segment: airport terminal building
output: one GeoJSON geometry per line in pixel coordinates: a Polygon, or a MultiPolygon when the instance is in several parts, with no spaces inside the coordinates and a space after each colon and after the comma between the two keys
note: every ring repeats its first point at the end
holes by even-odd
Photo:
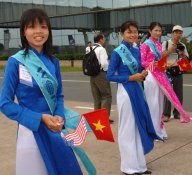
{"type": "MultiPolygon", "coordinates": [[[[12,49],[17,49],[21,46],[19,32],[19,20],[23,11],[30,8],[41,8],[46,11],[51,19],[51,24],[53,31],[53,45],[57,48],[57,52],[64,52],[66,49],[60,49],[65,47],[84,48],[88,40],[93,41],[93,36],[95,31],[102,31],[107,38],[107,45],[113,47],[117,45],[121,42],[121,38],[119,34],[119,27],[125,20],[136,20],[140,27],[139,29],[141,33],[146,33],[149,25],[153,21],[159,21],[163,26],[165,37],[170,37],[169,34],[171,31],[172,26],[178,24],[186,28],[184,34],[190,42],[192,39],[192,31],[190,27],[192,27],[192,3],[188,0],[114,0],[0,0],[0,53],[2,49],[8,52],[12,49]]],[[[76,50],[80,52],[81,48],[76,50]]]]}

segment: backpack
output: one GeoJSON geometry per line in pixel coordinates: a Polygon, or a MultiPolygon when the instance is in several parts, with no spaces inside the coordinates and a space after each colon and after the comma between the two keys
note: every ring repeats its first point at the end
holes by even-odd
{"type": "Polygon", "coordinates": [[[98,75],[100,71],[101,65],[100,65],[95,52],[94,50],[98,47],[101,47],[98,45],[93,49],[89,52],[90,53],[85,54],[82,64],[83,71],[84,75],[93,76],[94,76],[98,75]]]}

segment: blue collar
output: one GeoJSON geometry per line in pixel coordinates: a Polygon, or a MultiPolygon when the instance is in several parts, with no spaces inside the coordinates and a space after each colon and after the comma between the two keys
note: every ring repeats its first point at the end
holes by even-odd
{"type": "Polygon", "coordinates": [[[30,46],[29,49],[30,50],[32,50],[36,55],[42,57],[40,56],[44,55],[44,51],[43,50],[39,53],[36,49],[30,46]]]}
{"type": "Polygon", "coordinates": [[[128,42],[123,40],[122,43],[123,44],[129,49],[132,49],[134,47],[128,43],[128,42]]]}

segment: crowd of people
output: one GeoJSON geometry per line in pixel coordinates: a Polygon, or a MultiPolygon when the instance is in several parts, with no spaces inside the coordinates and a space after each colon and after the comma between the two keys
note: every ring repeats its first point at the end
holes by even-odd
{"type": "MultiPolygon", "coordinates": [[[[147,169],[145,158],[145,154],[149,153],[153,149],[155,140],[166,141],[168,138],[163,121],[168,122],[171,115],[171,102],[174,107],[173,115],[175,119],[180,119],[181,122],[189,123],[190,117],[182,107],[183,92],[182,83],[183,85],[182,71],[177,63],[177,61],[189,56],[186,49],[186,46],[180,41],[183,33],[183,29],[180,25],[175,25],[172,30],[172,38],[168,41],[160,42],[160,38],[162,34],[162,25],[158,22],[152,22],[149,27],[148,37],[142,44],[141,41],[142,37],[139,35],[138,26],[135,21],[127,21],[121,25],[120,32],[123,39],[122,43],[112,51],[108,68],[106,66],[106,79],[117,83],[117,94],[118,124],[118,139],[121,161],[120,170],[125,174],[151,174],[152,172],[147,169]],[[164,72],[158,67],[158,63],[165,55],[167,58],[164,72]]],[[[101,64],[102,57],[98,58],[101,64]]],[[[96,75],[95,78],[101,75],[96,75]]]]}
{"type": "MultiPolygon", "coordinates": [[[[143,43],[141,43],[141,36],[138,31],[138,24],[134,21],[125,21],[120,28],[120,33],[123,39],[122,43],[112,51],[109,62],[107,53],[104,47],[105,41],[105,36],[101,33],[96,33],[94,37],[94,45],[90,41],[86,50],[86,54],[94,50],[100,65],[100,72],[94,76],[90,76],[91,91],[93,96],[95,109],[106,108],[110,117],[112,99],[110,81],[117,82],[118,135],[118,139],[121,161],[120,170],[125,174],[151,174],[152,172],[148,169],[146,164],[145,155],[153,149],[155,140],[166,141],[168,137],[162,121],[168,122],[171,115],[171,102],[175,108],[173,112],[174,118],[186,123],[190,121],[190,117],[185,111],[182,106],[183,92],[182,85],[183,81],[182,72],[177,64],[178,60],[188,56],[186,48],[184,44],[180,42],[183,32],[183,28],[178,25],[174,26],[172,30],[172,38],[162,44],[158,41],[162,34],[162,27],[160,23],[156,22],[152,22],[149,27],[149,38],[143,43]],[[162,71],[158,66],[158,62],[163,56],[167,56],[166,71],[162,71]]],[[[66,145],[61,138],[60,133],[65,124],[64,107],[64,100],[59,61],[52,54],[52,36],[50,22],[47,15],[43,10],[37,9],[29,9],[23,13],[21,20],[20,31],[21,37],[22,49],[14,55],[9,58],[5,70],[0,101],[0,109],[7,117],[18,122],[18,130],[16,156],[16,175],[65,175],[81,175],[82,172],[72,148],[66,145]],[[18,104],[14,100],[14,96],[17,96],[18,104]]],[[[111,125],[114,121],[109,119],[111,125]]]]}

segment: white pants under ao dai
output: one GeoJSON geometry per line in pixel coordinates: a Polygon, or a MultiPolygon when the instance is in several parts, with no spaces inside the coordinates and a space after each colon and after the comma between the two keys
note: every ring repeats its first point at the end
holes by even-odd
{"type": "Polygon", "coordinates": [[[117,103],[119,120],[118,127],[118,138],[121,161],[120,170],[125,173],[129,173],[130,174],[138,172],[145,172],[147,169],[144,153],[143,147],[141,141],[140,135],[136,124],[132,107],[129,96],[128,95],[122,84],[118,84],[117,97],[117,103]]]}
{"type": "Polygon", "coordinates": [[[164,125],[163,128],[161,124],[163,111],[164,96],[156,80],[150,72],[149,71],[147,78],[146,76],[146,80],[144,82],[144,90],[146,97],[150,112],[153,124],[156,132],[159,137],[163,138],[167,138],[167,134],[164,125]]]}
{"type": "Polygon", "coordinates": [[[17,144],[16,153],[16,175],[48,175],[47,169],[43,160],[36,142],[33,134],[32,131],[21,125],[19,125],[18,132],[17,144]]]}

